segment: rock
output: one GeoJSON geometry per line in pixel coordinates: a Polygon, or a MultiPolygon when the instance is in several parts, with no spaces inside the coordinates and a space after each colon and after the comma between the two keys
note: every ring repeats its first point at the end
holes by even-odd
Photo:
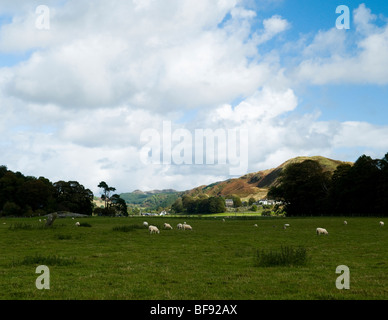
{"type": "Polygon", "coordinates": [[[46,226],[48,226],[48,227],[52,226],[55,220],[58,216],[57,213],[51,213],[53,214],[49,214],[47,217],[46,226]]]}

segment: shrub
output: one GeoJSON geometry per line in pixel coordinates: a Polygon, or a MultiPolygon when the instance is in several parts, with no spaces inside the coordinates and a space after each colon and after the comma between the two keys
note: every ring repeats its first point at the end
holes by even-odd
{"type": "Polygon", "coordinates": [[[264,216],[271,216],[271,211],[270,210],[266,210],[264,211],[263,211],[261,215],[264,216]]]}
{"type": "Polygon", "coordinates": [[[281,246],[280,251],[275,251],[271,250],[267,251],[263,250],[257,250],[257,258],[256,265],[260,267],[283,266],[297,266],[304,265],[308,262],[307,250],[303,247],[299,247],[295,248],[288,246],[281,246]]]}
{"type": "Polygon", "coordinates": [[[2,215],[7,216],[17,216],[21,215],[21,209],[17,204],[13,202],[8,201],[3,205],[2,215]]]}
{"type": "Polygon", "coordinates": [[[116,214],[116,210],[115,209],[111,207],[107,208],[98,208],[98,207],[94,209],[94,214],[100,216],[113,216],[113,218],[116,214]]]}

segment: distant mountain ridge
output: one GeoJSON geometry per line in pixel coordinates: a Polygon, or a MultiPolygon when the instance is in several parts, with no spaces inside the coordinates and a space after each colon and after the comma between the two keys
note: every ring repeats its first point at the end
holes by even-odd
{"type": "Polygon", "coordinates": [[[318,162],[322,166],[324,170],[334,172],[338,165],[343,164],[353,164],[350,162],[335,160],[320,156],[311,156],[313,157],[300,156],[288,160],[275,168],[269,169],[247,174],[239,178],[231,179],[214,183],[209,185],[205,185],[194,188],[185,192],[185,194],[195,197],[201,194],[206,194],[210,196],[225,196],[236,195],[245,200],[251,197],[255,198],[257,200],[266,198],[269,188],[275,185],[279,176],[279,175],[286,166],[292,163],[300,163],[306,160],[313,160],[318,162]]]}
{"type": "Polygon", "coordinates": [[[169,193],[173,193],[180,192],[173,189],[164,189],[162,190],[151,190],[149,191],[135,190],[131,193],[136,194],[140,194],[149,195],[156,194],[169,193]]]}
{"type": "Polygon", "coordinates": [[[202,185],[186,191],[177,191],[173,189],[153,190],[148,191],[134,190],[134,192],[119,194],[129,205],[139,206],[154,209],[158,207],[168,207],[178,198],[186,194],[194,197],[203,194],[210,196],[224,196],[237,195],[243,200],[248,200],[251,196],[257,200],[266,198],[270,187],[276,185],[279,175],[286,166],[293,163],[300,163],[306,160],[313,160],[318,162],[323,168],[326,171],[334,172],[338,165],[343,164],[354,164],[350,162],[335,160],[320,156],[300,156],[288,160],[277,167],[247,174],[238,178],[230,179],[213,183],[209,185],[202,185]]]}

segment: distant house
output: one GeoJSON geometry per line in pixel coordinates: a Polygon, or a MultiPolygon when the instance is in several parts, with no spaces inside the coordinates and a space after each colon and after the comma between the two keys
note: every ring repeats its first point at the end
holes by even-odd
{"type": "Polygon", "coordinates": [[[226,199],[225,202],[226,207],[233,207],[234,205],[233,199],[226,199]]]}
{"type": "Polygon", "coordinates": [[[263,200],[259,200],[258,203],[261,205],[274,205],[275,203],[275,201],[274,200],[262,199],[263,200]]]}

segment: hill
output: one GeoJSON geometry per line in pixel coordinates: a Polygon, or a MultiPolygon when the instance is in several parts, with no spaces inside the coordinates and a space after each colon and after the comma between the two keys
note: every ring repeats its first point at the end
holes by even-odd
{"type": "Polygon", "coordinates": [[[156,190],[146,191],[136,190],[132,192],[120,194],[120,197],[125,200],[128,205],[136,206],[144,208],[152,209],[156,209],[159,207],[167,207],[171,205],[178,197],[182,195],[182,193],[172,189],[168,189],[164,190],[156,190]]]}
{"type": "Polygon", "coordinates": [[[319,162],[322,167],[327,171],[333,172],[339,164],[349,163],[320,156],[306,157],[302,156],[290,159],[275,168],[265,170],[247,174],[239,178],[231,179],[214,183],[213,184],[200,186],[185,192],[187,194],[194,197],[203,194],[211,196],[229,196],[233,194],[238,196],[243,200],[247,200],[251,197],[255,198],[255,200],[266,198],[269,188],[276,184],[278,176],[287,165],[294,163],[299,163],[308,160],[313,160],[319,162]]]}

